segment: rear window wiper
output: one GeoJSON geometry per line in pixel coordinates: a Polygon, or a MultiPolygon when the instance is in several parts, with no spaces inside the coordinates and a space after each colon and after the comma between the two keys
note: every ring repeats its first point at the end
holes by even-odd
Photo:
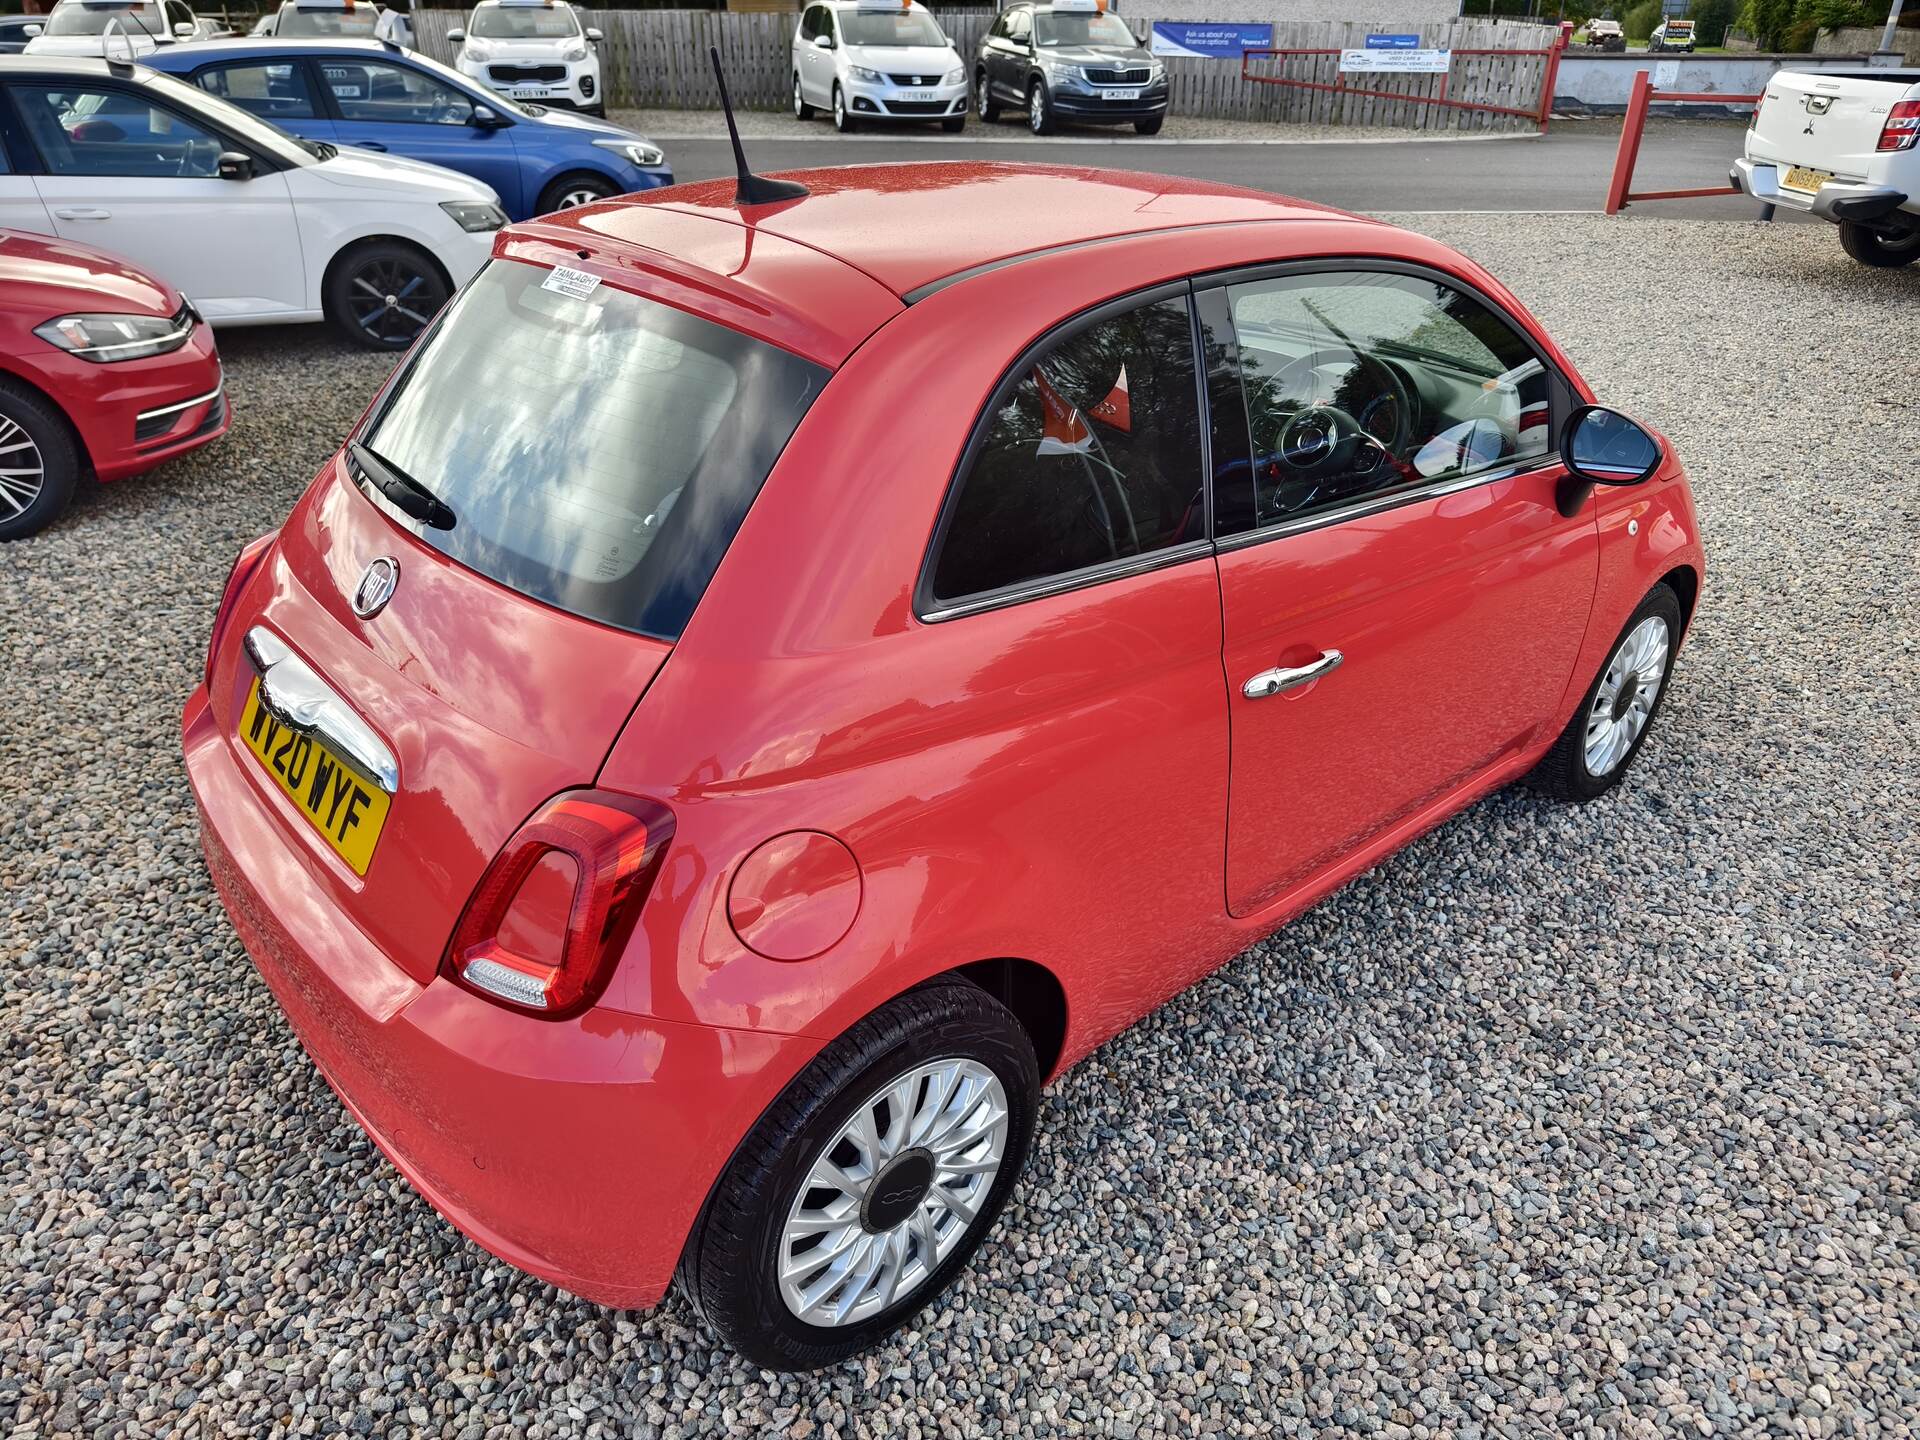
{"type": "Polygon", "coordinates": [[[373,482],[387,499],[404,513],[434,529],[452,530],[456,523],[455,511],[422,484],[359,441],[350,441],[347,448],[350,458],[373,482]]]}

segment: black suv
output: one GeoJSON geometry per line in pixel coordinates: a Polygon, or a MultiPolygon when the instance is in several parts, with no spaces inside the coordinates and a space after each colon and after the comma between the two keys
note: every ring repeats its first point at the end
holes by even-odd
{"type": "Polygon", "coordinates": [[[995,121],[1003,108],[1026,109],[1033,134],[1051,134],[1058,120],[1100,124],[1131,123],[1141,135],[1158,133],[1168,109],[1169,89],[1165,67],[1148,52],[1120,18],[1095,3],[1015,4],[1002,11],[982,42],[973,72],[977,109],[983,121],[995,121]]]}

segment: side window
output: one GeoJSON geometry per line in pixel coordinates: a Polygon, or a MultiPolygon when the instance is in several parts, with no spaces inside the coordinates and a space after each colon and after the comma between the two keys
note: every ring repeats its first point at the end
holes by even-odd
{"type": "Polygon", "coordinates": [[[1003,12],[995,18],[988,35],[992,38],[1003,38],[1008,34],[1009,20],[1007,14],[1003,12]]]}
{"type": "Polygon", "coordinates": [[[1008,38],[1017,44],[1025,44],[1031,36],[1031,22],[1029,11],[1016,11],[1009,20],[1008,38]]]}
{"type": "Polygon", "coordinates": [[[356,58],[351,60],[330,58],[320,63],[323,76],[342,120],[360,122],[466,125],[472,118],[472,104],[464,95],[433,77],[409,67],[356,58]]]}
{"type": "Polygon", "coordinates": [[[1411,488],[1546,454],[1550,446],[1550,375],[1527,343],[1483,302],[1460,289],[1418,276],[1383,271],[1304,274],[1227,287],[1240,368],[1251,462],[1216,469],[1216,532],[1223,535],[1277,524],[1404,487],[1411,488]]]}
{"type": "Polygon", "coordinates": [[[193,79],[201,87],[271,122],[314,118],[319,112],[317,101],[311,90],[305,66],[289,62],[267,62],[263,61],[219,66],[199,72],[193,79]]]}
{"type": "Polygon", "coordinates": [[[13,90],[28,131],[50,174],[70,176],[209,178],[216,176],[223,144],[215,135],[172,111],[127,92],[82,87],[14,86],[13,90]]]}
{"type": "Polygon", "coordinates": [[[1057,340],[1030,366],[1002,386],[983,438],[954,496],[933,574],[933,596],[945,603],[1206,538],[1193,335],[1186,299],[1172,297],[1097,321],[1057,340]]]}

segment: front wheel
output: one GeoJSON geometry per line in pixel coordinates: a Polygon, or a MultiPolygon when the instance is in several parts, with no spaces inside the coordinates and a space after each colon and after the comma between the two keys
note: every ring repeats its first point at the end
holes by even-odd
{"type": "Polygon", "coordinates": [[[1150,136],[1158,134],[1161,130],[1164,122],[1164,116],[1153,117],[1134,121],[1134,127],[1137,133],[1143,136],[1150,136]]]}
{"type": "Polygon", "coordinates": [[[992,93],[987,71],[983,68],[976,75],[976,108],[983,123],[994,123],[1000,118],[1001,107],[992,93]]]}
{"type": "Polygon", "coordinates": [[[549,185],[542,193],[538,202],[536,214],[544,214],[585,205],[618,193],[618,187],[604,177],[583,173],[562,177],[549,185]]]}
{"type": "Polygon", "coordinates": [[[17,383],[0,378],[0,542],[22,538],[44,528],[64,511],[75,489],[81,468],[81,456],[63,416],[39,393],[17,383]]]}
{"type": "Polygon", "coordinates": [[[722,1174],[686,1243],[678,1280],[702,1317],[730,1346],[755,1364],[778,1371],[815,1369],[863,1351],[897,1329],[950,1283],[992,1226],[1028,1156],[1041,1083],[1031,1040],[1012,1013],[972,983],[955,979],[934,982],[892,1000],[827,1046],[759,1120],[722,1174]]]}
{"type": "Polygon", "coordinates": [[[966,118],[964,114],[942,118],[941,127],[944,132],[950,134],[962,133],[965,126],[966,118]]]}
{"type": "Polygon", "coordinates": [[[848,109],[843,90],[837,83],[832,90],[832,116],[835,130],[843,134],[853,131],[857,123],[848,109]]]}
{"type": "Polygon", "coordinates": [[[427,326],[449,298],[451,288],[435,262],[416,247],[397,241],[373,241],[354,249],[334,263],[326,284],[325,309],[328,316],[350,339],[369,349],[391,351],[407,348],[427,326]]]}
{"type": "Polygon", "coordinates": [[[1920,229],[1908,231],[1898,236],[1891,236],[1856,222],[1840,222],[1839,227],[1841,243],[1847,254],[1858,262],[1875,267],[1888,268],[1904,266],[1920,258],[1920,229]]]}
{"type": "Polygon", "coordinates": [[[792,110],[794,118],[799,121],[811,120],[815,112],[813,106],[804,99],[801,78],[796,70],[792,80],[792,110]]]}
{"type": "Polygon", "coordinates": [[[1044,82],[1037,78],[1030,85],[1028,99],[1029,126],[1033,134],[1042,136],[1052,134],[1055,127],[1044,82]]]}
{"type": "Polygon", "coordinates": [[[1561,735],[1527,779],[1533,787],[1557,799],[1575,801],[1593,800],[1619,784],[1647,737],[1664,698],[1681,631],[1682,615],[1675,591],[1663,582],[1653,587],[1629,619],[1608,658],[1561,735]]]}

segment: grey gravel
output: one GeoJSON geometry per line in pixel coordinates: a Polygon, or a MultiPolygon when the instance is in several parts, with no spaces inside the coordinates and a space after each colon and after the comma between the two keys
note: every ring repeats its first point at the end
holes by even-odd
{"type": "Polygon", "coordinates": [[[208,616],[233,551],[282,515],[387,369],[312,330],[224,337],[238,421],[224,445],[144,479],[90,491],[53,532],[0,551],[0,1088],[0,1427],[19,1435],[825,1437],[1376,1435],[1386,1437],[1913,1436],[1920,1413],[1920,1009],[1915,984],[1916,502],[1912,485],[1920,275],[1861,270],[1823,228],[1505,216],[1418,219],[1507,277],[1607,396],[1666,427],[1693,469],[1713,555],[1703,609],[1662,720],[1624,791],[1583,809],[1503,792],[1440,829],[1096,1054],[1051,1091],[1031,1175],[973,1269],[904,1342],[810,1379],[761,1376],[720,1350],[677,1299],[652,1315],[610,1314],[508,1270],[443,1225],[348,1122],[254,976],[205,882],[178,753],[177,712],[199,669],[208,616]]]}

